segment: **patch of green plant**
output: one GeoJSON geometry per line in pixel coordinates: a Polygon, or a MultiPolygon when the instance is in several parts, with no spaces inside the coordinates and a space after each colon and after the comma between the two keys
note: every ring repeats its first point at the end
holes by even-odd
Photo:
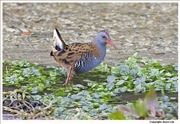
{"type": "MultiPolygon", "coordinates": [[[[63,84],[66,78],[66,72],[61,68],[56,67],[52,66],[43,67],[35,63],[24,61],[14,61],[10,63],[3,60],[3,84],[6,86],[14,86],[22,90],[25,90],[29,92],[34,95],[35,99],[39,100],[43,103],[48,104],[52,102],[52,106],[56,109],[53,113],[53,117],[60,119],[109,119],[110,113],[115,112],[119,115],[122,115],[122,113],[117,112],[118,107],[118,103],[120,100],[120,95],[127,92],[133,93],[141,93],[149,91],[150,87],[153,85],[156,91],[164,91],[168,93],[178,93],[178,65],[174,64],[164,65],[154,60],[150,60],[146,58],[141,59],[137,58],[137,54],[135,54],[116,66],[109,66],[106,64],[102,63],[97,67],[89,72],[84,74],[74,76],[74,77],[67,87],[64,87],[60,84],[63,84]],[[139,66],[139,63],[143,64],[143,66],[139,66]],[[117,104],[112,104],[112,102],[116,102],[117,104]]],[[[138,108],[140,117],[147,117],[147,112],[145,108],[137,105],[143,106],[143,102],[139,99],[134,106],[134,110],[138,108]]],[[[163,106],[168,106],[167,110],[170,116],[174,116],[172,106],[176,106],[176,102],[175,104],[169,101],[165,103],[159,103],[163,106]]],[[[112,118],[117,119],[128,119],[123,116],[119,118],[116,115],[112,118]]],[[[132,101],[129,101],[128,105],[130,105],[132,101]]]]}
{"type": "Polygon", "coordinates": [[[155,60],[150,60],[146,58],[142,59],[138,59],[137,57],[137,53],[131,57],[124,61],[125,62],[116,67],[112,67],[112,71],[111,69],[112,74],[107,78],[107,81],[109,80],[108,78],[111,78],[109,82],[113,82],[115,91],[115,93],[130,92],[138,93],[140,92],[144,92],[148,91],[149,87],[153,85],[154,86],[156,91],[161,91],[162,89],[170,93],[171,92],[178,92],[178,65],[176,64],[163,65],[155,60]],[[143,63],[144,67],[140,67],[138,64],[139,62],[143,63]]]}
{"type": "MultiPolygon", "coordinates": [[[[14,61],[11,63],[10,63],[3,61],[3,84],[10,86],[14,86],[21,89],[29,91],[33,94],[41,92],[43,92],[45,89],[48,90],[55,84],[59,81],[64,77],[64,70],[56,68],[57,67],[42,67],[40,66],[36,63],[31,63],[24,60],[25,61],[14,61]]],[[[63,89],[60,89],[63,91],[64,87],[63,89]]]]}
{"type": "MultiPolygon", "coordinates": [[[[139,99],[134,103],[129,103],[125,105],[119,105],[118,110],[110,114],[110,119],[115,120],[130,120],[128,119],[135,120],[143,119],[148,120],[156,120],[154,119],[160,120],[164,120],[177,119],[178,117],[178,113],[177,109],[178,105],[177,103],[171,103],[161,98],[158,102],[158,98],[153,86],[152,85],[149,91],[146,95],[144,99],[139,99]],[[171,109],[171,113],[169,112],[171,109]],[[166,105],[168,104],[169,106],[166,105]]],[[[168,96],[163,96],[166,97],[168,96]]]]}

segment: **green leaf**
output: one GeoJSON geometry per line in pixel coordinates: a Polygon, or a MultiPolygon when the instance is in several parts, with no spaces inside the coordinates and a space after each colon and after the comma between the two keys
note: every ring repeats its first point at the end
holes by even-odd
{"type": "Polygon", "coordinates": [[[75,86],[74,84],[74,87],[80,89],[84,89],[84,86],[80,84],[76,84],[75,86]]]}
{"type": "Polygon", "coordinates": [[[93,103],[93,108],[97,108],[101,105],[99,103],[93,103]]]}
{"type": "Polygon", "coordinates": [[[136,110],[140,115],[142,117],[146,117],[148,114],[148,110],[147,109],[144,101],[140,99],[138,99],[134,105],[134,106],[136,110]]]}
{"type": "Polygon", "coordinates": [[[146,75],[147,71],[146,67],[145,69],[144,67],[141,71],[142,74],[145,75],[146,75]]]}
{"type": "Polygon", "coordinates": [[[168,73],[165,74],[165,76],[171,77],[172,75],[172,74],[168,72],[168,73]]]}
{"type": "Polygon", "coordinates": [[[36,94],[38,91],[38,87],[33,87],[31,92],[32,94],[36,94]]]}
{"type": "Polygon", "coordinates": [[[167,88],[164,89],[169,90],[170,90],[172,84],[170,83],[168,83],[164,86],[167,88]]]}
{"type": "Polygon", "coordinates": [[[122,76],[123,80],[127,81],[125,80],[127,80],[129,76],[122,76]]]}
{"type": "Polygon", "coordinates": [[[153,86],[151,86],[149,92],[146,94],[145,99],[149,100],[153,99],[157,99],[157,95],[153,86]]]}
{"type": "Polygon", "coordinates": [[[149,91],[146,95],[144,100],[145,102],[146,107],[150,112],[151,116],[154,117],[156,116],[156,113],[158,110],[159,105],[157,95],[153,86],[151,86],[149,91]]]}
{"type": "Polygon", "coordinates": [[[127,91],[127,87],[125,86],[122,87],[122,89],[121,87],[119,91],[122,92],[126,92],[127,91]]]}
{"type": "Polygon", "coordinates": [[[123,80],[121,80],[116,83],[117,86],[121,85],[126,81],[123,80]]]}
{"type": "Polygon", "coordinates": [[[115,120],[126,120],[125,116],[119,111],[117,109],[116,111],[110,114],[110,119],[115,120]]]}
{"type": "Polygon", "coordinates": [[[114,75],[110,75],[109,77],[108,75],[107,82],[112,83],[115,81],[116,77],[114,75]]]}
{"type": "Polygon", "coordinates": [[[118,110],[124,114],[124,116],[129,117],[139,118],[141,116],[139,114],[133,105],[133,104],[128,105],[130,106],[120,105],[118,109],[118,110]]]}
{"type": "Polygon", "coordinates": [[[112,90],[114,88],[114,84],[112,83],[108,83],[107,88],[108,90],[112,90]]]}

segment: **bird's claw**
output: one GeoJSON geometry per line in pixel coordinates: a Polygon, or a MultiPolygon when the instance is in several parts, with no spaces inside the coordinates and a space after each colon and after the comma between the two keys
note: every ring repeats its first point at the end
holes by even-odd
{"type": "Polygon", "coordinates": [[[68,84],[68,82],[66,82],[62,84],[64,85],[62,86],[67,86],[68,84]]]}

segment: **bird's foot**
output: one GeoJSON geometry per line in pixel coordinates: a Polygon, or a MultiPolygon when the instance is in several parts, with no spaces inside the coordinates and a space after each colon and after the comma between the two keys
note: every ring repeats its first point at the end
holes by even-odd
{"type": "Polygon", "coordinates": [[[68,82],[66,82],[62,84],[64,85],[62,86],[67,86],[68,84],[68,82]]]}

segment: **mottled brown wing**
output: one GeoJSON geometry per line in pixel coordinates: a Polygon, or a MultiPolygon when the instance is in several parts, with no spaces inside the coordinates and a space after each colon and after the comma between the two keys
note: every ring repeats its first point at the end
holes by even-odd
{"type": "Polygon", "coordinates": [[[54,53],[54,57],[57,62],[64,68],[67,70],[74,64],[79,60],[81,59],[81,57],[89,51],[91,50],[91,48],[90,44],[78,43],[72,43],[74,44],[66,45],[66,46],[63,50],[57,51],[54,47],[52,51],[54,53]]]}

